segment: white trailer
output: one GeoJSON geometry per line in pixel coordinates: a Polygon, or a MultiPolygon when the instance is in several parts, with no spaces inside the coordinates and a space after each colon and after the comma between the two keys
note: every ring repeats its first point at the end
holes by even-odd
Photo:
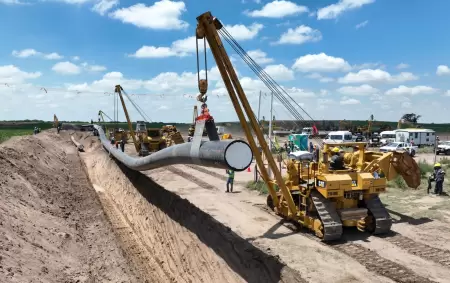
{"type": "Polygon", "coordinates": [[[396,135],[395,131],[382,131],[380,134],[380,141],[382,145],[386,145],[392,142],[396,141],[396,135]]]}
{"type": "Polygon", "coordinates": [[[402,142],[411,143],[414,145],[419,147],[424,146],[433,146],[435,145],[436,137],[435,131],[430,129],[418,129],[412,128],[414,129],[400,129],[395,131],[395,141],[398,142],[402,142]]]}

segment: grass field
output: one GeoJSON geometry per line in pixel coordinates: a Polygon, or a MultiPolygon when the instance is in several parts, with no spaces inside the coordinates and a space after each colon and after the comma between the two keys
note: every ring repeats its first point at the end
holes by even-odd
{"type": "Polygon", "coordinates": [[[14,136],[18,136],[29,135],[33,134],[33,129],[0,129],[0,143],[1,143],[5,141],[14,136]]]}

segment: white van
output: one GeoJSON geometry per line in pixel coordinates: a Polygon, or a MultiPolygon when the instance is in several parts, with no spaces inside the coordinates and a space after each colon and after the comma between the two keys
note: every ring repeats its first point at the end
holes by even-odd
{"type": "Polygon", "coordinates": [[[328,134],[323,141],[325,143],[339,143],[352,142],[352,133],[348,131],[333,131],[328,134]]]}
{"type": "Polygon", "coordinates": [[[402,142],[411,143],[416,146],[434,146],[436,141],[436,138],[435,131],[430,129],[411,128],[409,129],[403,129],[397,130],[395,131],[396,135],[396,142],[402,142]]]}
{"type": "Polygon", "coordinates": [[[386,145],[390,143],[395,141],[396,139],[396,135],[395,131],[382,131],[380,134],[380,141],[382,145],[386,145]]]}

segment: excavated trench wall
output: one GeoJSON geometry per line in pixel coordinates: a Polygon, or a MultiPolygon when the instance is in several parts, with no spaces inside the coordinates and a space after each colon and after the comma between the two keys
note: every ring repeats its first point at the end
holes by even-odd
{"type": "Polygon", "coordinates": [[[152,258],[148,261],[157,262],[158,274],[162,274],[167,278],[158,278],[158,282],[259,282],[304,282],[298,273],[284,265],[276,257],[269,255],[258,249],[188,201],[165,189],[140,172],[132,171],[109,157],[103,152],[97,151],[83,154],[88,174],[94,186],[100,186],[126,218],[132,229],[139,238],[152,258]]]}

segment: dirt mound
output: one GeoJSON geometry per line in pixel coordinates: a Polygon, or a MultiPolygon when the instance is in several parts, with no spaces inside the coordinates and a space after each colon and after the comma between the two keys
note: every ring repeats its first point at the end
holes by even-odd
{"type": "Polygon", "coordinates": [[[141,173],[129,170],[121,164],[117,164],[104,153],[98,152],[89,154],[83,154],[90,177],[94,185],[101,187],[99,194],[106,194],[110,200],[123,214],[131,228],[141,241],[146,250],[146,257],[150,257],[146,263],[150,269],[159,271],[159,277],[150,278],[155,282],[301,282],[305,282],[298,273],[287,267],[276,258],[258,249],[188,201],[171,192],[166,190],[141,173]]]}
{"type": "Polygon", "coordinates": [[[0,229],[0,282],[56,282],[137,282],[126,261],[123,257],[96,195],[85,174],[75,147],[52,131],[48,131],[35,136],[17,138],[0,146],[0,229]]]}

